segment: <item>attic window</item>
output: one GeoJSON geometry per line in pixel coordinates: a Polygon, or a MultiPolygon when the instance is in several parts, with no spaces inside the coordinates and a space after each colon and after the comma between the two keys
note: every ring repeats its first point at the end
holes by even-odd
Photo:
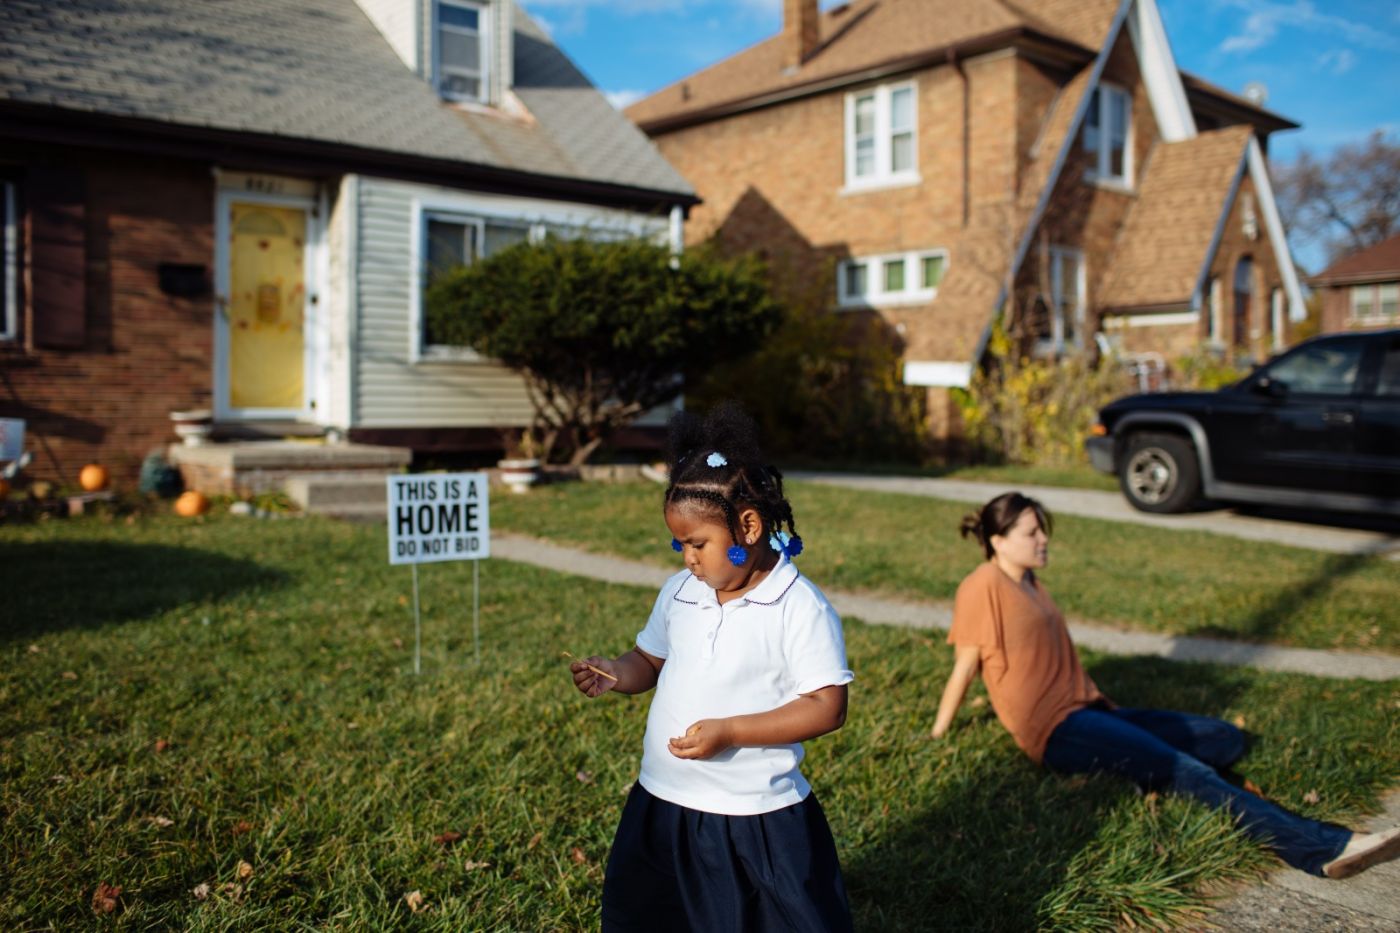
{"type": "Polygon", "coordinates": [[[438,0],[435,4],[435,81],[439,94],[445,99],[457,101],[483,101],[486,95],[487,27],[487,11],[484,5],[466,0],[438,0]]]}
{"type": "Polygon", "coordinates": [[[1092,157],[1086,175],[1087,179],[1125,186],[1131,185],[1131,97],[1125,89],[1102,83],[1091,95],[1083,128],[1083,147],[1092,157]]]}

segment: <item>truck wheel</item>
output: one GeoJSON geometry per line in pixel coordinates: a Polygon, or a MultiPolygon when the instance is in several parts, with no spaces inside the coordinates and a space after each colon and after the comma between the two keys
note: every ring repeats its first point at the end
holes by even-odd
{"type": "Polygon", "coordinates": [[[1183,511],[1196,500],[1200,487],[1199,469],[1193,447],[1185,438],[1169,434],[1139,433],[1129,438],[1119,473],[1120,487],[1131,505],[1141,511],[1153,513],[1170,513],[1183,511]]]}

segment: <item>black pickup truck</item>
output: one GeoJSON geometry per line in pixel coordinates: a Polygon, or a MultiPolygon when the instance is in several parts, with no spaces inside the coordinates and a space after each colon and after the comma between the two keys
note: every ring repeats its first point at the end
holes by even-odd
{"type": "Polygon", "coordinates": [[[1104,406],[1085,446],[1096,469],[1119,476],[1121,489],[1133,507],[1146,512],[1180,512],[1200,499],[1400,516],[1400,331],[1394,330],[1321,336],[1305,342],[1261,366],[1240,382],[1215,392],[1174,392],[1132,395],[1104,406]]]}

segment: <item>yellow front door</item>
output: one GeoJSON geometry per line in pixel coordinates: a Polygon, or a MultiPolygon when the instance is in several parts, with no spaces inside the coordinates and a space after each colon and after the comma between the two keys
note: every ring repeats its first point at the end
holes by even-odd
{"type": "Polygon", "coordinates": [[[265,204],[234,202],[230,204],[228,325],[229,329],[229,404],[232,409],[302,410],[304,400],[304,346],[306,209],[265,204]]]}

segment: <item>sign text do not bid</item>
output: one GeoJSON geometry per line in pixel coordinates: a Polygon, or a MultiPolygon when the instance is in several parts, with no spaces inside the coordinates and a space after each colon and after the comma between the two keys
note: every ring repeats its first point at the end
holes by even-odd
{"type": "Polygon", "coordinates": [[[398,475],[387,477],[388,548],[390,565],[488,558],[490,551],[488,486],[486,473],[398,475]]]}

